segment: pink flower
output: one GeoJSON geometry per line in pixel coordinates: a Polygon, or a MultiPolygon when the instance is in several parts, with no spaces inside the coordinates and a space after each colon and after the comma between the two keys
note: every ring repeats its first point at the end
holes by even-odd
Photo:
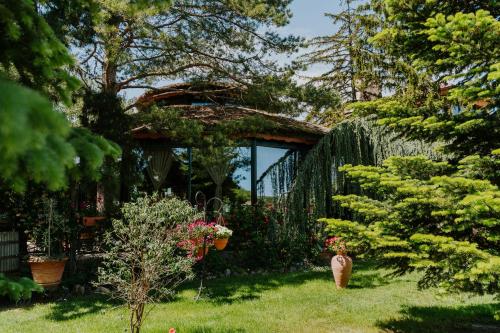
{"type": "Polygon", "coordinates": [[[168,333],[176,333],[176,332],[175,328],[170,328],[168,333]]]}

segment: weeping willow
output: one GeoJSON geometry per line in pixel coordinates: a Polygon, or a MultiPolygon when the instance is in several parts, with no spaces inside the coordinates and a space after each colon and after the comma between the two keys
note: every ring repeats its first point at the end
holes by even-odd
{"type": "Polygon", "coordinates": [[[310,150],[304,159],[297,168],[297,159],[292,159],[293,154],[286,155],[279,161],[270,167],[263,176],[270,176],[272,180],[273,193],[284,194],[276,200],[277,207],[282,210],[285,217],[285,222],[290,234],[298,235],[315,231],[318,225],[315,221],[320,217],[331,216],[338,216],[342,211],[341,207],[334,205],[331,199],[333,195],[340,194],[354,193],[359,190],[355,184],[350,183],[338,169],[345,164],[360,165],[381,165],[384,160],[390,156],[402,156],[422,154],[434,159],[439,159],[443,157],[434,151],[433,146],[420,141],[411,141],[398,137],[395,133],[376,125],[372,120],[359,118],[342,122],[337,125],[310,150]]]}

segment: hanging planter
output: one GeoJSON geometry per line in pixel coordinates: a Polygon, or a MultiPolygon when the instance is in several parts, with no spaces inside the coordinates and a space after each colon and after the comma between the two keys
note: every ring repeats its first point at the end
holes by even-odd
{"type": "Polygon", "coordinates": [[[229,239],[228,238],[225,238],[221,239],[217,239],[214,241],[214,245],[217,250],[224,250],[224,249],[227,245],[229,239]]]}
{"type": "Polygon", "coordinates": [[[214,227],[215,231],[215,235],[214,245],[217,250],[223,250],[227,245],[229,239],[232,235],[233,231],[226,227],[218,224],[217,223],[214,227]]]}
{"type": "Polygon", "coordinates": [[[204,253],[203,251],[203,247],[201,247],[197,248],[196,253],[196,257],[200,258],[205,256],[208,252],[209,251],[209,247],[207,246],[206,245],[204,253]]]}

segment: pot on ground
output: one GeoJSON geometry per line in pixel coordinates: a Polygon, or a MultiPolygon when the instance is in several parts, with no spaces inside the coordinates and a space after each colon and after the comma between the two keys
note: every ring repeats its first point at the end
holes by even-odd
{"type": "Polygon", "coordinates": [[[228,238],[224,238],[222,239],[215,239],[214,241],[214,245],[217,250],[222,250],[226,247],[228,242],[228,238]]]}
{"type": "Polygon", "coordinates": [[[65,265],[68,259],[67,257],[59,259],[45,258],[30,258],[29,263],[34,281],[39,284],[45,288],[50,289],[56,288],[60,284],[62,276],[64,271],[65,265]]]}
{"type": "Polygon", "coordinates": [[[345,254],[340,253],[336,255],[331,259],[331,267],[333,274],[334,279],[338,290],[346,287],[348,283],[351,276],[352,268],[352,259],[345,254]]]}

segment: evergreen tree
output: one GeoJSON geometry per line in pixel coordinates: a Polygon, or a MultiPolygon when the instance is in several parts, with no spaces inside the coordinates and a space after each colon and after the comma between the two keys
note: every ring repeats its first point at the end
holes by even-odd
{"type": "Polygon", "coordinates": [[[363,114],[375,114],[381,123],[389,126],[413,138],[424,139],[433,142],[439,140],[444,142],[448,152],[455,154],[457,158],[476,153],[485,155],[500,145],[500,119],[497,111],[499,100],[498,75],[500,68],[499,48],[500,32],[500,24],[497,19],[499,12],[493,1],[456,1],[451,3],[447,1],[434,1],[430,3],[422,0],[409,2],[397,1],[386,1],[388,27],[374,37],[373,42],[380,47],[384,47],[388,53],[397,55],[404,51],[412,60],[411,65],[424,81],[410,82],[393,96],[372,102],[360,103],[353,106],[363,114]],[[417,14],[406,15],[415,9],[417,14]],[[468,9],[472,11],[467,13],[459,12],[468,9]],[[420,82],[427,82],[425,86],[420,82]]]}
{"type": "MultiPolygon", "coordinates": [[[[327,230],[348,240],[353,252],[370,253],[377,257],[382,265],[393,268],[396,275],[415,270],[424,271],[419,286],[424,287],[436,286],[455,291],[460,290],[499,294],[500,290],[500,189],[486,180],[473,178],[469,175],[483,172],[478,167],[479,157],[461,160],[458,168],[446,162],[433,162],[421,156],[413,157],[392,157],[385,161],[383,167],[347,165],[341,169],[362,187],[364,195],[340,195],[333,198],[350,211],[353,220],[333,219],[323,219],[327,224],[327,230]]],[[[498,170],[500,166],[499,151],[495,151],[492,160],[482,162],[493,165],[498,170]]]]}
{"type": "MultiPolygon", "coordinates": [[[[318,65],[326,65],[329,69],[325,72],[310,79],[310,83],[316,84],[334,91],[338,92],[343,102],[351,102],[361,100],[370,100],[380,96],[383,84],[389,84],[388,71],[389,58],[382,54],[380,49],[375,48],[369,41],[380,29],[383,23],[380,19],[380,1],[359,4],[356,0],[345,0],[343,9],[337,13],[330,13],[324,14],[332,20],[332,24],[336,30],[334,34],[325,36],[315,37],[305,44],[313,50],[299,57],[299,63],[305,66],[318,65]]],[[[321,123],[332,123],[339,110],[330,110],[327,114],[315,112],[309,114],[309,119],[321,123]]]]}
{"type": "Polygon", "coordinates": [[[355,103],[354,107],[360,114],[376,116],[380,125],[385,125],[408,137],[442,142],[450,158],[449,162],[434,162],[422,157],[391,157],[381,167],[348,165],[341,169],[362,187],[360,195],[340,195],[333,198],[350,212],[350,220],[338,219],[326,219],[330,233],[348,235],[358,252],[375,254],[381,261],[399,273],[415,270],[424,271],[420,286],[438,286],[451,290],[465,290],[498,294],[500,290],[500,179],[499,166],[500,142],[498,106],[499,100],[498,74],[500,66],[499,50],[500,26],[498,19],[498,7],[495,1],[465,1],[385,0],[385,7],[387,27],[372,39],[377,46],[396,56],[406,53],[419,80],[410,80],[393,96],[369,102],[355,103]]]}
{"type": "Polygon", "coordinates": [[[69,123],[62,114],[54,110],[53,103],[64,103],[69,104],[72,91],[78,86],[78,80],[69,75],[66,69],[73,61],[63,44],[58,40],[49,26],[36,12],[33,3],[27,0],[17,1],[0,1],[0,153],[2,157],[0,161],[0,178],[3,184],[18,191],[23,191],[30,180],[46,184],[51,191],[66,185],[68,173],[79,178],[82,174],[97,178],[105,155],[116,156],[120,153],[118,147],[102,138],[91,135],[87,130],[71,128],[69,123]]]}

